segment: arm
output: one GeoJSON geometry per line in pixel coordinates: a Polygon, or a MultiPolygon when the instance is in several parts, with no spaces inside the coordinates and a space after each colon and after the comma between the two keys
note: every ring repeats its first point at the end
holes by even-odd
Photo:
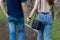
{"type": "Polygon", "coordinates": [[[36,10],[38,6],[38,0],[35,0],[34,8],[33,8],[29,17],[31,18],[36,10]]]}
{"type": "Polygon", "coordinates": [[[31,18],[36,10],[38,6],[38,0],[35,0],[34,8],[32,10],[29,17],[27,19],[27,23],[30,23],[31,19],[31,18]]]}
{"type": "Polygon", "coordinates": [[[26,2],[22,2],[21,4],[24,11],[25,12],[27,17],[29,16],[29,13],[28,8],[26,2]]]}
{"type": "Polygon", "coordinates": [[[2,10],[6,16],[7,17],[8,17],[7,12],[4,6],[3,1],[4,0],[0,0],[0,5],[2,10]]]}

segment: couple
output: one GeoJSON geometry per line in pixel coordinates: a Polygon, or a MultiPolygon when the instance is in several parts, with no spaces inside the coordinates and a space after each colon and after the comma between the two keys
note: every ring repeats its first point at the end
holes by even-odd
{"type": "Polygon", "coordinates": [[[6,12],[5,8],[3,4],[3,0],[0,0],[0,5],[3,11],[7,18],[7,20],[9,27],[9,40],[16,40],[16,24],[18,28],[18,40],[24,40],[24,33],[25,35],[24,28],[25,30],[24,25],[24,16],[23,9],[26,14],[27,18],[26,22],[27,20],[27,23],[30,23],[31,19],[31,18],[36,10],[38,10],[38,16],[36,18],[40,20],[43,24],[41,29],[37,31],[39,32],[38,33],[37,40],[42,40],[42,38],[45,40],[50,40],[50,34],[52,26],[52,25],[54,18],[53,10],[54,0],[35,0],[34,8],[32,10],[29,16],[29,12],[26,4],[26,0],[6,0],[7,10],[6,12]]]}

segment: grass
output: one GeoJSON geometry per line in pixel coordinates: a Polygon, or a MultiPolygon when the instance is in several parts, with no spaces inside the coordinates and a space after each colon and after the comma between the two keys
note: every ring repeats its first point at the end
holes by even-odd
{"type": "Polygon", "coordinates": [[[6,18],[4,14],[0,8],[0,20],[3,19],[5,19],[6,18]]]}
{"type": "Polygon", "coordinates": [[[52,27],[51,38],[53,40],[60,40],[60,17],[56,19],[52,27]]]}

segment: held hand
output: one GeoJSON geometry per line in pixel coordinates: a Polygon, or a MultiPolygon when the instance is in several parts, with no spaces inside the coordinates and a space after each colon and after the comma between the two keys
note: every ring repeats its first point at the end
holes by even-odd
{"type": "Polygon", "coordinates": [[[29,23],[30,23],[31,19],[29,18],[27,18],[26,22],[29,23]]]}

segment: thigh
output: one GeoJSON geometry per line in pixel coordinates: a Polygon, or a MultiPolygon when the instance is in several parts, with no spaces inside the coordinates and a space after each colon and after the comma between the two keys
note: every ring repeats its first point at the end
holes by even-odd
{"type": "Polygon", "coordinates": [[[44,40],[50,40],[50,36],[52,25],[51,24],[49,25],[45,25],[44,32],[44,40]]]}
{"type": "Polygon", "coordinates": [[[16,29],[16,23],[14,21],[15,19],[11,17],[9,17],[8,19],[7,17],[7,22],[9,27],[9,31],[15,31],[16,29]]]}
{"type": "Polygon", "coordinates": [[[20,18],[19,20],[21,21],[18,21],[17,26],[18,24],[18,29],[19,31],[23,31],[24,29],[24,18],[20,18]]]}
{"type": "Polygon", "coordinates": [[[37,40],[42,40],[42,34],[43,34],[41,30],[38,30],[38,33],[37,40]]]}
{"type": "Polygon", "coordinates": [[[9,22],[8,25],[9,27],[9,31],[13,32],[16,31],[16,24],[13,22],[9,22]]]}
{"type": "Polygon", "coordinates": [[[18,29],[19,31],[23,31],[24,29],[24,23],[20,23],[19,25],[18,23],[18,29]]]}
{"type": "Polygon", "coordinates": [[[50,36],[51,28],[52,30],[52,25],[50,24],[46,25],[45,24],[44,31],[44,35],[45,37],[48,36],[46,37],[50,36]]]}

